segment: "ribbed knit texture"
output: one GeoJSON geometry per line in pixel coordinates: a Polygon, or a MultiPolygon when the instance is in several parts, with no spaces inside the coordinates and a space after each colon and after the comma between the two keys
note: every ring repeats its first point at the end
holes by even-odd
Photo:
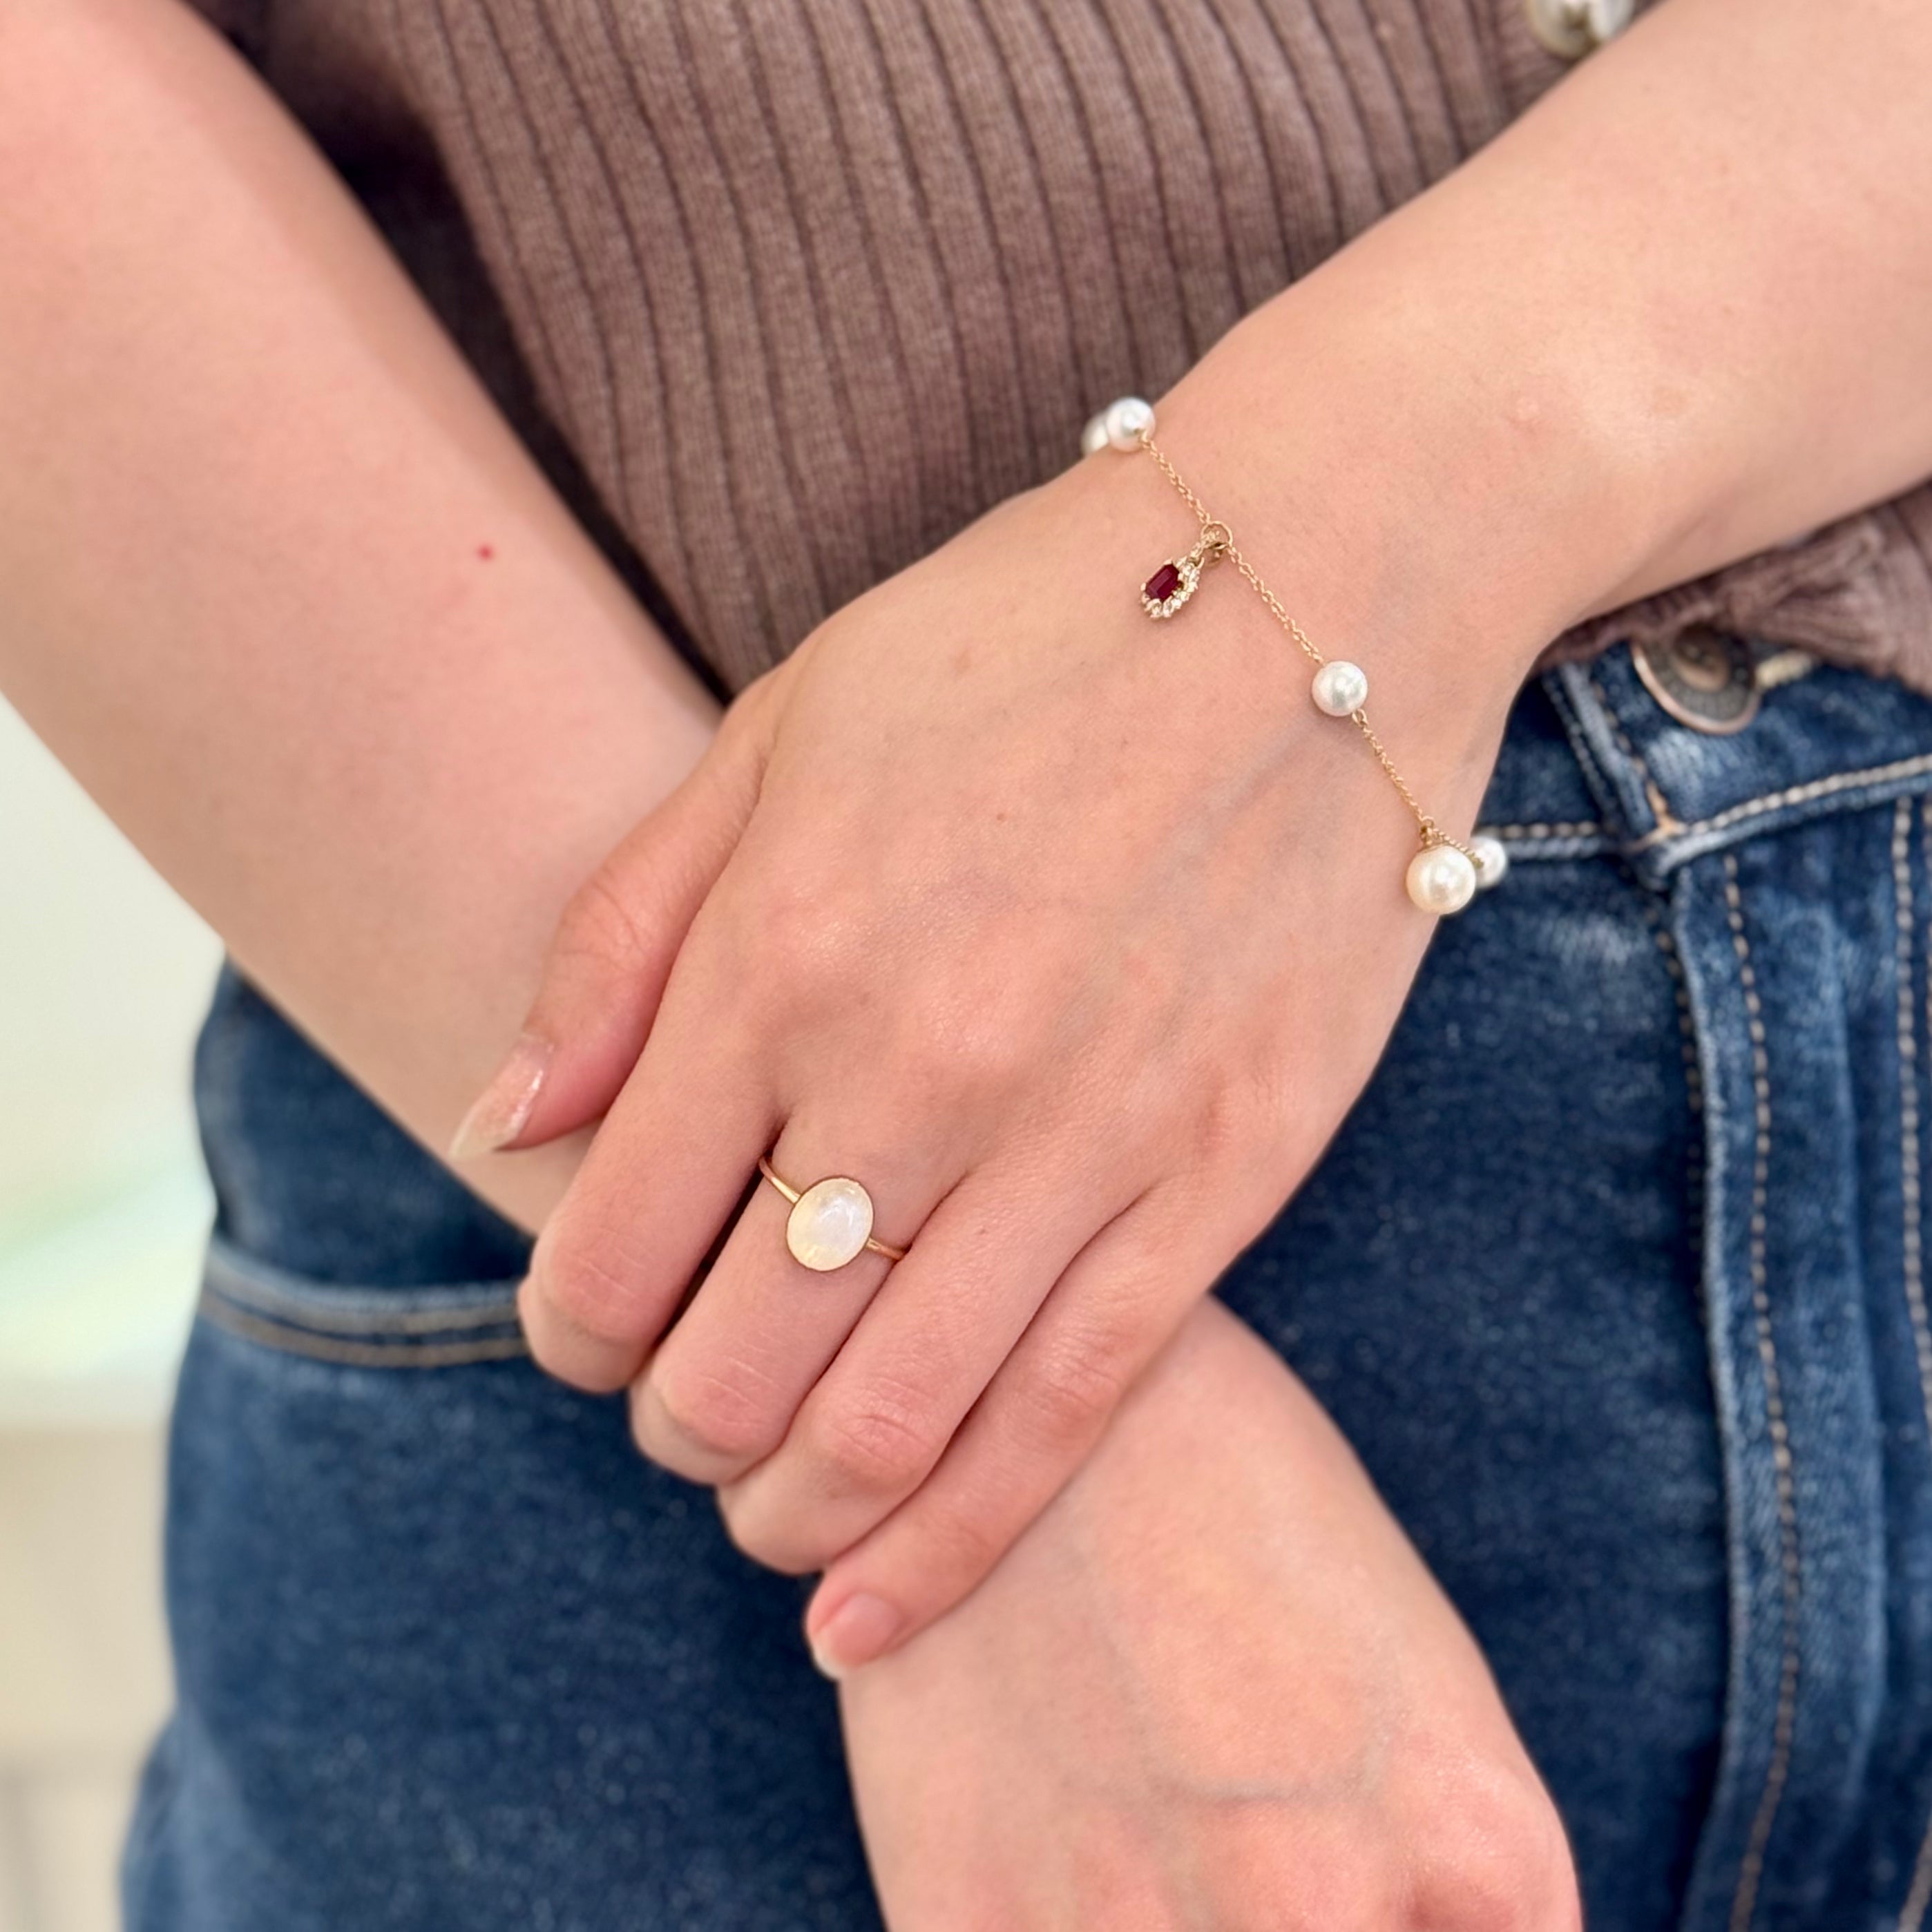
{"type": "MultiPolygon", "coordinates": [[[[830,612],[934,547],[994,502],[1065,467],[1090,410],[1120,392],[1160,393],[1239,317],[1468,155],[1567,70],[1529,33],[1520,0],[207,0],[339,164],[512,411],[529,384],[612,522],[646,566],[685,640],[734,689],[780,658],[830,612]]],[[[1900,675],[1932,690],[1932,489],[1577,634],[1566,652],[1705,621],[1900,675]]]]}

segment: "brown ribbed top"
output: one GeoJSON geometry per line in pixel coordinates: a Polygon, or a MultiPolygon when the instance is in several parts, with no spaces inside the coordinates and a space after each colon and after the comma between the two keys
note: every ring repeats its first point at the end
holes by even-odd
{"type": "MultiPolygon", "coordinates": [[[[652,602],[729,688],[776,662],[832,610],[934,547],[996,501],[1066,466],[1089,412],[1119,393],[1160,394],[1239,317],[1471,153],[1566,70],[1531,34],[1519,0],[200,0],[238,39],[350,180],[502,400],[611,548],[641,560],[652,602]]],[[[1705,622],[1898,675],[1932,691],[1932,487],[1588,628],[1567,650],[1705,622]]]]}

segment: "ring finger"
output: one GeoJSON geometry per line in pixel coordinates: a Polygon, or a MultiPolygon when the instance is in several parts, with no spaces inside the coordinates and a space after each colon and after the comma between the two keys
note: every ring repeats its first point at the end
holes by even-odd
{"type": "Polygon", "coordinates": [[[741,1548],[772,1568],[794,1571],[821,1568],[862,1538],[923,1483],[1068,1268],[1140,1191],[1130,1168],[1054,1186],[1040,1165],[1010,1157],[993,1160],[964,1178],[934,1214],[910,1256],[869,1304],[832,1364],[809,1390],[781,1446],[720,1496],[728,1526],[741,1548]]]}
{"type": "Polygon", "coordinates": [[[696,1294],[657,1348],[632,1393],[632,1430],[640,1448],[656,1462],[692,1480],[715,1486],[734,1480],[779,1445],[800,1403],[844,1344],[894,1264],[869,1246],[838,1266],[814,1268],[796,1257],[790,1237],[796,1228],[802,1250],[820,1262],[836,1258],[821,1238],[849,1237],[859,1199],[846,1190],[818,1190],[818,1183],[838,1179],[857,1182],[871,1207],[872,1238],[888,1246],[906,1246],[958,1177],[957,1164],[942,1153],[910,1151],[903,1140],[884,1147],[858,1131],[794,1114],[769,1157],[775,1180],[761,1177],[696,1294]],[[804,1200],[795,1206],[778,1183],[804,1200]]]}

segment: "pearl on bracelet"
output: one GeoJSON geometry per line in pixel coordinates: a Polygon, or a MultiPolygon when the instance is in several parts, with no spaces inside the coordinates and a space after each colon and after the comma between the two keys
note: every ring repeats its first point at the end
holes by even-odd
{"type": "Polygon", "coordinates": [[[1439,844],[1426,847],[1412,859],[1406,871],[1406,885],[1409,898],[1420,910],[1439,916],[1458,913],[1470,902],[1477,889],[1477,870],[1469,858],[1453,845],[1439,844]]]}
{"type": "Polygon", "coordinates": [[[1366,673],[1358,665],[1348,661],[1332,660],[1322,664],[1315,674],[1311,688],[1313,700],[1318,709],[1329,716],[1347,718],[1364,706],[1369,691],[1366,673]]]}
{"type": "Polygon", "coordinates": [[[1490,835],[1475,835],[1468,842],[1469,849],[1474,862],[1478,890],[1487,891],[1502,882],[1509,868],[1508,854],[1500,840],[1490,835]]]}
{"type": "Polygon", "coordinates": [[[1090,456],[1109,447],[1106,412],[1102,412],[1091,417],[1083,429],[1080,440],[1081,454],[1084,457],[1090,456]]]}
{"type": "Polygon", "coordinates": [[[1102,418],[1107,442],[1115,451],[1128,452],[1136,448],[1142,430],[1151,432],[1155,422],[1154,408],[1143,399],[1130,396],[1120,398],[1108,406],[1102,418]]]}

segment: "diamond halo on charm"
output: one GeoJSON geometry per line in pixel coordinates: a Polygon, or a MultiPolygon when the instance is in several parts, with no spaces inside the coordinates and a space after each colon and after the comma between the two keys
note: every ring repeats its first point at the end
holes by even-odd
{"type": "Polygon", "coordinates": [[[1152,618],[1163,619],[1173,616],[1188,601],[1198,586],[1202,566],[1199,556],[1192,554],[1163,562],[1142,586],[1140,599],[1143,610],[1152,618]]]}

